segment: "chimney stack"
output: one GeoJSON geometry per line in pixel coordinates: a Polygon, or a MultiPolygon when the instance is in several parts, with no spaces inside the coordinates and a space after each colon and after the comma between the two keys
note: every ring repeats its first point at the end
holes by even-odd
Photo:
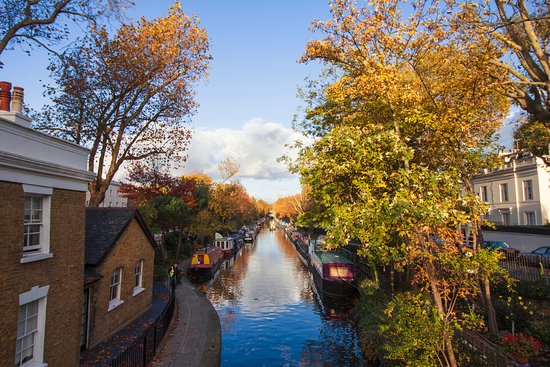
{"type": "Polygon", "coordinates": [[[12,90],[12,83],[4,81],[0,81],[0,117],[5,120],[27,128],[31,128],[31,119],[22,113],[23,98],[24,94],[23,88],[19,87],[13,87],[13,93],[12,90]]]}
{"type": "Polygon", "coordinates": [[[1,82],[0,83],[0,111],[10,111],[11,97],[11,90],[12,84],[8,82],[4,81],[3,81],[1,82]]]}
{"type": "Polygon", "coordinates": [[[22,109],[24,94],[24,89],[21,87],[17,86],[13,87],[12,100],[11,110],[14,112],[22,113],[22,109]]]}

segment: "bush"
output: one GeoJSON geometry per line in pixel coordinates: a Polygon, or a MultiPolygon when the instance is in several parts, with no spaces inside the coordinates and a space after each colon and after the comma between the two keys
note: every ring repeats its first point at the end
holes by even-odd
{"type": "Polygon", "coordinates": [[[387,359],[393,360],[404,366],[425,367],[430,367],[438,365],[439,357],[443,350],[442,339],[444,328],[431,301],[420,293],[406,292],[395,296],[386,309],[380,327],[380,331],[383,341],[387,359]]]}
{"type": "Polygon", "coordinates": [[[541,279],[534,282],[526,281],[518,281],[517,286],[517,290],[518,294],[526,298],[534,300],[550,300],[550,286],[543,280],[541,279]]]}

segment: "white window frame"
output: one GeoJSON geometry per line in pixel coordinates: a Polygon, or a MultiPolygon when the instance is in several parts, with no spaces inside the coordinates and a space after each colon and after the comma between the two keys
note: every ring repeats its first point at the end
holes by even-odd
{"type": "Polygon", "coordinates": [[[143,266],[144,262],[143,260],[139,260],[135,263],[134,270],[134,283],[133,296],[135,296],[141,293],[145,290],[143,287],[143,266]]]}
{"type": "Polygon", "coordinates": [[[528,225],[536,225],[536,212],[532,211],[526,211],[525,214],[525,224],[528,225]],[[532,219],[532,221],[529,220],[532,219]]]}
{"type": "Polygon", "coordinates": [[[501,217],[501,221],[503,225],[510,225],[510,223],[511,215],[509,211],[504,211],[500,213],[501,217]]]}
{"type": "Polygon", "coordinates": [[[534,195],[533,182],[532,180],[525,180],[524,179],[523,184],[524,201],[529,201],[534,199],[534,195]]]}
{"type": "Polygon", "coordinates": [[[508,184],[506,183],[502,183],[501,185],[500,183],[500,188],[501,202],[509,202],[509,197],[508,184]]]}
{"type": "MultiPolygon", "coordinates": [[[[23,190],[25,194],[25,202],[27,197],[37,197],[41,198],[42,206],[42,217],[40,223],[36,223],[35,225],[40,225],[40,231],[39,240],[40,246],[36,248],[36,251],[28,252],[23,252],[23,244],[22,247],[22,257],[19,263],[27,263],[52,258],[53,254],[50,251],[50,238],[51,204],[51,197],[53,193],[53,188],[38,186],[23,184],[23,190]]],[[[24,233],[28,224],[24,224],[24,233]]],[[[23,210],[25,211],[25,206],[23,210]]]]}
{"type": "Polygon", "coordinates": [[[121,298],[121,294],[122,272],[122,268],[118,267],[112,272],[110,281],[109,294],[109,300],[108,311],[113,310],[125,302],[121,298]],[[116,287],[115,292],[115,297],[112,297],[113,293],[112,291],[113,287],[116,287]],[[115,280],[115,276],[117,276],[119,280],[115,280]]]}
{"type": "Polygon", "coordinates": [[[482,202],[488,202],[488,191],[487,186],[481,186],[480,189],[480,198],[482,202]]]}
{"type": "MultiPolygon", "coordinates": [[[[36,301],[38,302],[38,307],[36,329],[34,332],[33,349],[33,355],[32,359],[20,365],[22,367],[47,367],[47,365],[44,361],[44,349],[45,327],[47,297],[49,290],[49,286],[35,286],[29,291],[19,295],[19,307],[22,307],[36,301]]],[[[20,340],[19,329],[16,339],[16,340],[20,340]]],[[[16,353],[17,351],[17,345],[16,347],[16,353]]]]}

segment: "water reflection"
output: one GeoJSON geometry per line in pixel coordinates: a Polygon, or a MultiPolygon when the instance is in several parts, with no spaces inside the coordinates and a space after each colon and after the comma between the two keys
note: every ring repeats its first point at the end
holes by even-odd
{"type": "Polygon", "coordinates": [[[280,230],[272,231],[262,230],[253,245],[246,245],[232,258],[225,261],[216,277],[202,288],[218,312],[222,325],[222,366],[362,366],[363,363],[357,348],[357,336],[349,319],[350,305],[331,304],[328,300],[320,300],[314,291],[314,284],[310,274],[299,258],[295,249],[280,230]]]}

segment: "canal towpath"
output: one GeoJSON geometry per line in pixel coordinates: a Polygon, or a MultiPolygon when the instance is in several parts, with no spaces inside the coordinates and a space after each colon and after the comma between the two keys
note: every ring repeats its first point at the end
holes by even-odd
{"type": "MultiPolygon", "coordinates": [[[[172,327],[165,337],[164,345],[158,356],[152,364],[151,367],[176,367],[180,366],[199,367],[219,367],[221,362],[221,329],[219,316],[211,303],[206,296],[188,281],[183,275],[181,282],[176,288],[177,314],[174,319],[172,327]]],[[[189,266],[190,258],[178,264],[178,269],[185,275],[189,266]]]]}

